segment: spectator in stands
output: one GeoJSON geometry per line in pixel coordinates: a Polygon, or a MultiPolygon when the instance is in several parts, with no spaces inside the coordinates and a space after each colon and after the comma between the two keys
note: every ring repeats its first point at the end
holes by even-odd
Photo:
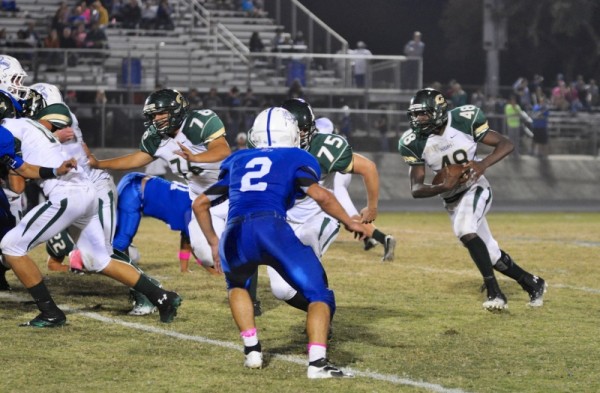
{"type": "Polygon", "coordinates": [[[425,44],[422,40],[422,34],[418,31],[413,32],[413,38],[405,44],[404,49],[404,55],[411,58],[422,58],[424,52],[425,44]]]}
{"type": "Polygon", "coordinates": [[[262,40],[258,31],[254,31],[251,36],[249,42],[249,48],[250,52],[263,52],[265,48],[262,40]]]}
{"type": "Polygon", "coordinates": [[[200,96],[199,91],[195,88],[190,88],[186,97],[190,106],[190,109],[194,110],[202,108],[203,104],[202,99],[200,96]]]}
{"type": "Polygon", "coordinates": [[[42,42],[36,30],[36,21],[31,20],[26,23],[26,27],[18,31],[17,35],[24,45],[22,46],[26,47],[37,48],[41,46],[42,42]]]}
{"type": "Polygon", "coordinates": [[[208,93],[203,99],[204,104],[205,108],[213,110],[215,110],[215,108],[219,108],[223,106],[223,102],[221,98],[218,94],[218,92],[217,88],[213,87],[211,87],[208,93]]]}
{"type": "Polygon", "coordinates": [[[354,79],[356,88],[361,88],[365,87],[366,77],[368,67],[369,63],[365,56],[372,56],[371,50],[367,49],[367,45],[362,41],[357,41],[357,49],[353,50],[353,54],[361,56],[354,59],[354,79]]]}
{"type": "Polygon", "coordinates": [[[167,0],[159,0],[156,16],[156,29],[174,30],[174,24],[172,20],[173,9],[167,0]]]}
{"type": "Polygon", "coordinates": [[[521,77],[515,81],[512,87],[513,89],[513,93],[517,96],[520,107],[524,110],[531,110],[532,106],[532,100],[528,82],[527,78],[521,77]]]}
{"type": "Polygon", "coordinates": [[[532,144],[531,155],[546,159],[548,152],[548,142],[549,138],[548,131],[548,121],[550,112],[546,102],[545,96],[540,96],[538,104],[534,105],[531,113],[532,121],[533,140],[532,144]]]}
{"type": "Polygon", "coordinates": [[[91,23],[98,22],[100,28],[104,29],[108,25],[109,21],[109,17],[108,10],[105,8],[100,0],[94,0],[91,5],[92,10],[91,17],[91,23]]]}
{"type": "Polygon", "coordinates": [[[80,5],[82,10],[81,15],[85,20],[85,22],[86,26],[90,26],[91,22],[92,14],[92,10],[89,6],[87,2],[87,0],[81,0],[80,5]]]}
{"type": "MultiPolygon", "coordinates": [[[[106,35],[104,31],[100,26],[100,22],[96,22],[91,25],[89,32],[87,34],[84,42],[85,48],[90,49],[108,49],[108,40],[106,35]]],[[[105,57],[103,53],[92,54],[92,57],[101,58],[105,57]]]]}
{"type": "Polygon", "coordinates": [[[244,12],[248,17],[252,17],[256,16],[255,12],[256,13],[253,1],[251,0],[241,0],[241,5],[240,7],[242,12],[244,12]]]}
{"type": "Polygon", "coordinates": [[[156,24],[157,7],[152,0],[148,0],[144,3],[144,7],[141,14],[140,28],[147,29],[154,29],[156,24]]]}
{"type": "Polygon", "coordinates": [[[564,80],[562,79],[558,79],[557,84],[552,90],[551,101],[552,106],[555,110],[564,111],[569,108],[569,102],[568,100],[569,90],[564,80]]]}
{"type": "Polygon", "coordinates": [[[277,28],[275,32],[275,34],[271,42],[271,48],[272,52],[278,52],[279,50],[279,45],[283,45],[285,41],[284,33],[282,29],[278,28],[277,28]]]}
{"type": "Polygon", "coordinates": [[[84,23],[84,25],[87,25],[87,21],[88,22],[86,18],[83,14],[84,10],[81,4],[76,4],[71,11],[67,21],[70,26],[74,25],[78,23],[84,23]]]}
{"type": "Polygon", "coordinates": [[[63,1],[59,6],[54,15],[51,24],[51,28],[55,29],[59,34],[63,31],[63,28],[69,24],[70,10],[69,6],[68,6],[66,1],[63,1]]]}
{"type": "Polygon", "coordinates": [[[509,100],[506,104],[504,110],[505,118],[506,116],[507,134],[508,138],[514,143],[513,158],[519,158],[521,153],[521,120],[523,119],[530,123],[533,122],[517,103],[517,98],[516,94],[511,94],[509,100]]]}
{"type": "Polygon", "coordinates": [[[137,0],[129,0],[121,9],[120,16],[120,20],[122,24],[123,28],[131,29],[135,29],[138,25],[141,19],[141,9],[139,5],[137,0]]]}
{"type": "Polygon", "coordinates": [[[305,38],[303,33],[304,32],[300,30],[298,31],[297,31],[296,35],[293,40],[293,45],[301,46],[305,46],[306,44],[305,38]]]}
{"type": "Polygon", "coordinates": [[[72,31],[72,36],[75,41],[77,47],[80,48],[85,48],[86,46],[85,42],[87,34],[86,28],[83,22],[79,22],[73,26],[72,31]]]}
{"type": "Polygon", "coordinates": [[[124,6],[123,0],[115,0],[112,2],[112,6],[109,10],[109,18],[111,19],[111,23],[113,24],[122,22],[122,10],[124,6]]]}
{"type": "Polygon", "coordinates": [[[54,49],[51,51],[45,53],[46,62],[49,69],[55,66],[60,64],[62,60],[61,54],[56,50],[60,48],[60,42],[59,35],[57,29],[51,28],[48,33],[43,42],[43,47],[47,49],[54,49]]]}
{"type": "Polygon", "coordinates": [[[72,29],[66,25],[63,29],[62,34],[60,38],[60,47],[68,50],[66,54],[67,58],[67,65],[71,67],[76,66],[78,61],[78,57],[77,53],[72,50],[77,49],[77,45],[72,35],[72,29]]]}

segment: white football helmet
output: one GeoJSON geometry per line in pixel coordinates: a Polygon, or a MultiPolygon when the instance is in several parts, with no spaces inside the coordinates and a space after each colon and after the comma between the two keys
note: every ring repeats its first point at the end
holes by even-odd
{"type": "Polygon", "coordinates": [[[335,127],[331,120],[325,117],[322,117],[315,120],[315,126],[320,134],[331,134],[335,133],[335,127]]]}
{"type": "Polygon", "coordinates": [[[29,87],[34,90],[41,94],[45,101],[47,105],[50,105],[58,103],[65,103],[59,89],[54,85],[46,83],[37,83],[29,87]]]}
{"type": "Polygon", "coordinates": [[[249,139],[252,146],[259,147],[299,147],[300,143],[300,137],[298,123],[295,117],[286,109],[279,107],[271,107],[261,112],[256,118],[252,128],[249,132],[249,139]]]}
{"type": "Polygon", "coordinates": [[[0,84],[11,94],[17,99],[24,100],[28,97],[29,89],[28,87],[23,85],[27,74],[23,69],[18,60],[11,56],[0,54],[0,84]]]}

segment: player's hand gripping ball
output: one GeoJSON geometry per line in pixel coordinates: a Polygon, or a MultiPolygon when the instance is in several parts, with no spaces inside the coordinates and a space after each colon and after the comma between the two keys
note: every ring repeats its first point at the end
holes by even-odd
{"type": "Polygon", "coordinates": [[[465,182],[469,179],[469,175],[470,169],[465,167],[461,164],[452,164],[446,166],[439,171],[432,180],[432,184],[435,185],[442,184],[447,179],[454,178],[458,178],[458,183],[456,184],[461,184],[465,182]]]}

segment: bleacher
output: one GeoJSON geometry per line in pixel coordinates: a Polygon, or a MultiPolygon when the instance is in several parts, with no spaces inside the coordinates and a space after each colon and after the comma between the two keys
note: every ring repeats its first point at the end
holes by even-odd
{"type": "MultiPolygon", "coordinates": [[[[268,52],[276,30],[284,28],[267,16],[251,17],[240,11],[219,9],[211,0],[202,3],[210,17],[210,26],[203,25],[194,15],[194,8],[192,0],[173,1],[176,11],[172,17],[176,27],[173,31],[161,30],[125,29],[116,24],[109,25],[105,30],[108,40],[109,50],[101,56],[80,55],[77,65],[67,65],[66,56],[63,66],[49,67],[42,61],[35,64],[24,60],[24,65],[36,80],[57,84],[64,88],[93,91],[100,87],[107,91],[120,89],[151,90],[158,84],[186,90],[192,86],[204,91],[214,86],[226,90],[233,86],[243,87],[250,84],[259,93],[283,92],[287,89],[285,64],[274,68],[272,60],[254,58],[248,55],[247,45],[253,32],[258,31],[268,52]],[[135,74],[122,75],[132,69],[123,63],[132,64],[131,59],[139,60],[142,69],[134,69],[135,74]]],[[[61,0],[19,0],[19,13],[3,15],[2,22],[9,36],[14,37],[28,20],[35,20],[39,37],[45,37],[52,18],[59,6],[61,0]]],[[[335,77],[333,71],[307,67],[307,80],[324,89],[340,84],[339,79],[335,77]]],[[[24,51],[14,53],[19,59],[24,51]]]]}

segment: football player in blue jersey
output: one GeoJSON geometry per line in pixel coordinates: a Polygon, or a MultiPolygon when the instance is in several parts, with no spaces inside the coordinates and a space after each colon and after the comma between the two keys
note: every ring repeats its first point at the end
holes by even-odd
{"type": "Polygon", "coordinates": [[[327,287],[325,270],[311,247],[302,244],[286,220],[286,212],[293,204],[297,196],[305,194],[316,200],[323,210],[340,221],[349,230],[363,238],[366,231],[364,225],[351,219],[332,193],[319,185],[321,171],[317,160],[307,152],[298,148],[300,141],[298,122],[292,114],[283,108],[273,107],[258,114],[248,138],[256,149],[248,149],[235,152],[222,163],[219,181],[208,189],[193,202],[193,210],[202,230],[210,245],[216,267],[225,273],[229,294],[230,307],[245,347],[245,366],[251,368],[261,368],[263,364],[261,345],[258,338],[251,299],[248,292],[250,278],[261,264],[271,266],[309,301],[307,317],[308,351],[308,379],[352,376],[329,363],[326,356],[328,327],[336,306],[333,291],[327,287]],[[212,225],[210,206],[229,198],[230,205],[226,227],[220,242],[212,225]]]}
{"type": "Polygon", "coordinates": [[[494,274],[494,269],[518,282],[529,295],[529,307],[542,307],[546,284],[543,279],[524,270],[505,252],[500,249],[489,228],[486,217],[492,202],[491,186],[483,174],[485,170],[505,157],[513,150],[512,142],[490,128],[485,114],[477,106],[465,105],[448,111],[447,99],[438,91],[430,88],[420,90],[412,97],[407,113],[411,128],[402,135],[399,142],[399,151],[408,165],[412,195],[415,199],[440,195],[451,220],[455,235],[467,249],[483,277],[488,296],[482,307],[492,312],[507,308],[507,299],[500,289],[494,274]],[[465,171],[448,177],[439,184],[425,184],[426,165],[436,173],[452,164],[462,164],[465,171]],[[481,159],[476,155],[478,143],[493,147],[491,153],[481,159]]]}

